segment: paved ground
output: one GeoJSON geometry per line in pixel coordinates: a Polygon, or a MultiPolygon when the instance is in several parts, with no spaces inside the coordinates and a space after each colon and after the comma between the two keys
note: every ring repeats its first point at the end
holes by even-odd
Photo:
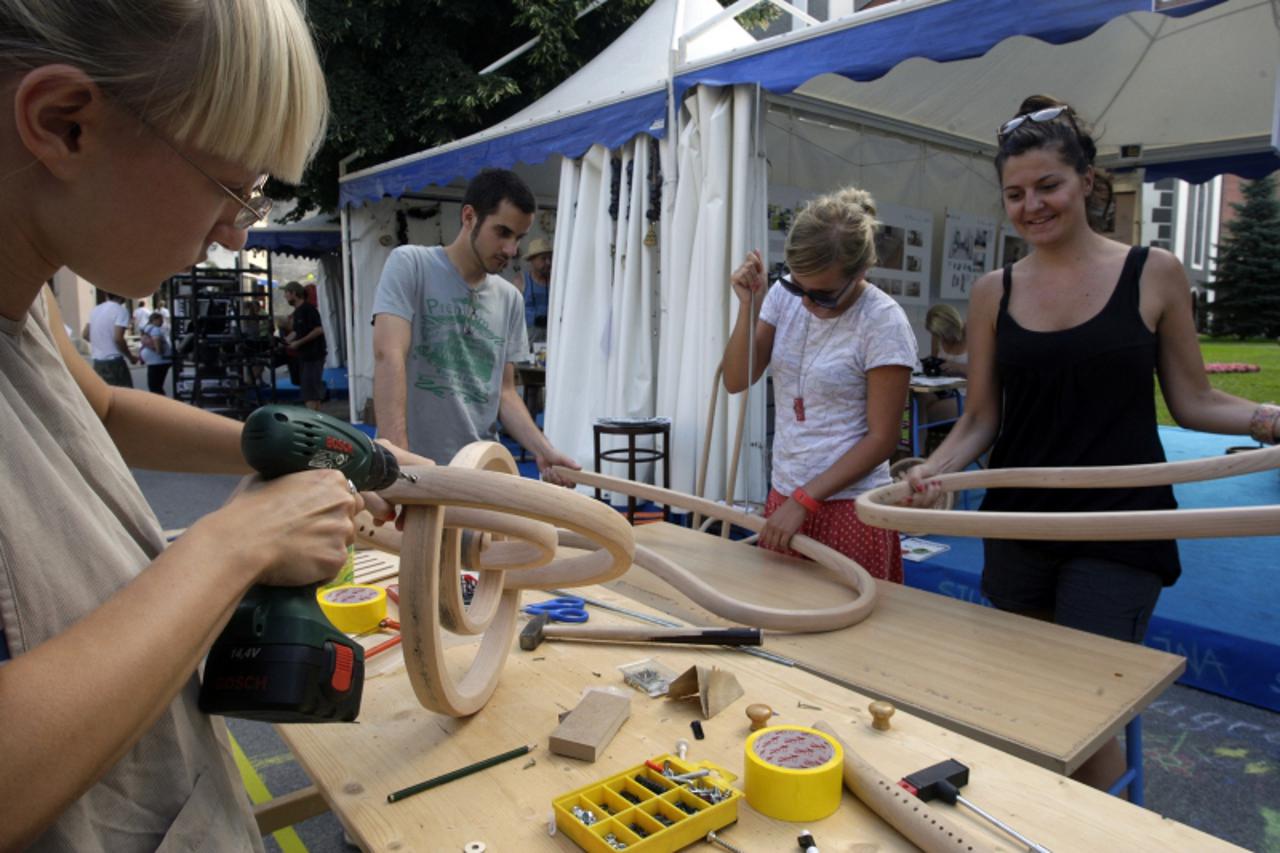
{"type": "MultiPolygon", "coordinates": [[[[1147,808],[1252,850],[1280,853],[1280,715],[1191,689],[1173,686],[1143,714],[1147,808]]],[[[232,477],[177,475],[138,471],[137,478],[165,528],[181,528],[221,505],[237,480],[232,477]]],[[[252,794],[264,797],[287,793],[310,783],[270,725],[231,720],[230,729],[246,758],[242,770],[252,794]]],[[[348,851],[341,828],[333,815],[324,815],[277,834],[267,843],[270,850],[348,851]]],[[[335,404],[333,413],[344,414],[342,404],[335,404]]],[[[1034,827],[1020,828],[1034,838],[1034,827]]]]}

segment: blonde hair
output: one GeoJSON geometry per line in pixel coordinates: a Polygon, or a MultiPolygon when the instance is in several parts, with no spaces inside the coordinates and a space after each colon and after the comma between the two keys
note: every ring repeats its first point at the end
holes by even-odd
{"type": "Polygon", "coordinates": [[[328,117],[328,100],[322,71],[309,28],[296,0],[0,0],[0,71],[25,70],[56,62],[79,67],[120,104],[175,141],[253,170],[263,171],[295,184],[321,142],[328,117]]]}
{"type": "Polygon", "coordinates": [[[964,340],[965,332],[965,323],[959,312],[953,306],[939,303],[929,307],[925,317],[925,327],[927,331],[950,344],[958,344],[964,340]]]}
{"type": "Polygon", "coordinates": [[[847,187],[811,200],[796,216],[786,240],[785,255],[788,268],[802,275],[816,274],[835,265],[848,277],[864,272],[876,263],[875,236],[879,223],[875,218],[876,210],[872,196],[864,190],[847,187]]]}

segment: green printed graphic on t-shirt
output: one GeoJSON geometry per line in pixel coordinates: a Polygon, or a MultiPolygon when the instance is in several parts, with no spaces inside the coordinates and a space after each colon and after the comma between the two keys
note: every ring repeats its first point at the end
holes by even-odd
{"type": "Polygon", "coordinates": [[[426,313],[419,316],[418,338],[420,342],[413,352],[416,364],[415,386],[442,399],[454,394],[470,404],[481,404],[487,402],[495,390],[492,379],[499,354],[505,350],[505,338],[495,333],[478,313],[470,298],[462,297],[451,300],[426,299],[426,313]]]}

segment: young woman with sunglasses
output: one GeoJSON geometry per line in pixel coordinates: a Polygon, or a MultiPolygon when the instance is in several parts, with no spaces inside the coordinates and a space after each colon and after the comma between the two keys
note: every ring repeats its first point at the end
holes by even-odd
{"type": "Polygon", "coordinates": [[[786,553],[792,535],[801,532],[855,559],[874,576],[900,583],[904,577],[897,533],[863,525],[857,518],[853,502],[861,492],[890,482],[887,460],[898,444],[910,373],[916,361],[917,341],[905,315],[896,302],[864,278],[875,262],[875,207],[868,192],[849,188],[812,200],[794,219],[784,251],[790,273],[769,289],[760,252],[752,251],[730,280],[739,301],[738,317],[723,358],[724,382],[730,394],[742,391],[773,364],[775,413],[771,490],[765,507],[766,525],[759,537],[760,546],[786,553]],[[749,329],[755,325],[754,373],[748,378],[749,329]]]}
{"type": "MultiPolygon", "coordinates": [[[[964,413],[936,452],[907,475],[918,493],[915,503],[932,503],[937,493],[932,476],[962,469],[991,447],[990,467],[1105,466],[1165,461],[1157,430],[1153,378],[1158,375],[1165,400],[1180,426],[1209,432],[1251,434],[1260,441],[1273,442],[1280,410],[1213,390],[1207,380],[1193,322],[1189,284],[1180,261],[1164,250],[1128,246],[1102,236],[1096,229],[1110,206],[1110,183],[1093,167],[1096,145],[1083,121],[1070,107],[1045,96],[1033,96],[999,129],[996,162],[1007,217],[1033,250],[1028,257],[980,279],[973,289],[968,320],[968,393],[964,413]]],[[[1181,570],[1174,541],[1123,542],[984,541],[983,593],[998,607],[1126,641],[1141,642],[1161,588],[1173,584],[1181,570]]],[[[1172,488],[1061,490],[1011,488],[988,490],[983,511],[1130,511],[1175,508],[1172,488]]],[[[1076,778],[1107,788],[1124,769],[1123,754],[1113,741],[1082,767],[1076,778]]]]}
{"type": "MultiPolygon", "coordinates": [[[[169,545],[128,468],[250,474],[240,451],[240,423],[144,392],[106,386],[71,345],[48,281],[64,265],[104,290],[133,298],[150,297],[165,278],[201,260],[213,242],[237,250],[269,204],[256,190],[266,172],[295,182],[322,135],[328,110],[323,75],[297,0],[0,0],[0,409],[0,635],[0,850],[261,850],[262,843],[226,745],[225,728],[196,708],[197,666],[252,583],[295,585],[328,580],[341,567],[362,499],[336,471],[318,471],[250,484],[169,545]]],[[[371,511],[386,514],[386,504],[370,495],[371,511]]]]}

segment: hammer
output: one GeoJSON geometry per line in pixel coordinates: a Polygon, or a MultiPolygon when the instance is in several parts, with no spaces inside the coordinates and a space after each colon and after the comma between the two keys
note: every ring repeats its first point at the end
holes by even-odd
{"type": "Polygon", "coordinates": [[[530,620],[521,631],[519,641],[522,650],[531,651],[538,647],[544,639],[578,639],[591,641],[656,643],[734,646],[758,646],[762,644],[762,633],[759,628],[741,627],[718,629],[692,628],[670,628],[635,626],[602,626],[549,624],[547,614],[539,614],[530,620]]]}

